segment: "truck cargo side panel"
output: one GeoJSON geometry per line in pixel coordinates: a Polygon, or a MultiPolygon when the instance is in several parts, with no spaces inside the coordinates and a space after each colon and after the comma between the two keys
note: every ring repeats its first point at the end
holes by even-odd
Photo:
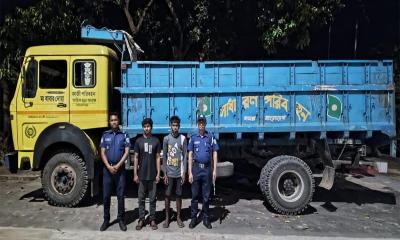
{"type": "Polygon", "coordinates": [[[199,113],[206,115],[208,123],[207,128],[217,133],[272,133],[276,132],[289,133],[293,136],[298,132],[363,132],[381,131],[390,137],[395,136],[393,65],[391,61],[252,61],[230,62],[168,62],[156,61],[122,62],[128,66],[123,72],[123,81],[121,89],[123,106],[124,129],[134,135],[142,132],[140,121],[145,117],[152,117],[154,122],[154,133],[166,134],[169,129],[168,120],[171,115],[179,115],[182,120],[181,132],[192,132],[196,127],[196,117],[199,113]]]}

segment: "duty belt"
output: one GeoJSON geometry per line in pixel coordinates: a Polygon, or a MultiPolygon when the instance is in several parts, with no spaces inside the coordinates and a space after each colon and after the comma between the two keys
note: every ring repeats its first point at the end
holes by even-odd
{"type": "Polygon", "coordinates": [[[199,167],[200,168],[204,169],[209,167],[210,165],[210,163],[202,163],[195,161],[193,163],[194,165],[199,167]]]}

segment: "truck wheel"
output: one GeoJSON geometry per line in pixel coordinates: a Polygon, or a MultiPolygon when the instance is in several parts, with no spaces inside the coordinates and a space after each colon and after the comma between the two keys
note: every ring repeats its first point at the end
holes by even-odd
{"type": "Polygon", "coordinates": [[[218,162],[217,165],[217,176],[218,178],[225,177],[229,177],[233,175],[234,171],[234,167],[233,163],[227,161],[225,162],[218,162]]]}
{"type": "Polygon", "coordinates": [[[293,156],[282,155],[271,159],[263,168],[260,176],[259,185],[266,200],[273,208],[273,209],[282,214],[292,215],[299,214],[305,210],[312,199],[314,191],[315,185],[314,179],[311,171],[309,167],[305,162],[298,158],[293,156]]]}
{"type": "Polygon", "coordinates": [[[88,191],[88,175],[85,163],[81,157],[75,153],[69,152],[59,152],[52,156],[45,166],[42,175],[42,186],[46,198],[51,205],[66,207],[73,207],[80,203],[85,197],[88,191]]]}

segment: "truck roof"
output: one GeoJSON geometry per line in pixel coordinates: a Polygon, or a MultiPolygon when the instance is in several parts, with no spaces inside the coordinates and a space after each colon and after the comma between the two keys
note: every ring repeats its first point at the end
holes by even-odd
{"type": "Polygon", "coordinates": [[[105,46],[99,45],[42,45],[40,46],[35,46],[28,48],[26,52],[26,56],[35,55],[49,56],[66,55],[77,55],[81,56],[90,55],[97,55],[110,56],[118,60],[117,54],[111,49],[105,46]]]}

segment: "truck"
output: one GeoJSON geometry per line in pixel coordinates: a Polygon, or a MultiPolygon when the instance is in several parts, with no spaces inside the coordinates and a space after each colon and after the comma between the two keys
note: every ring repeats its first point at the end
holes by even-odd
{"type": "Polygon", "coordinates": [[[27,49],[10,109],[13,141],[16,153],[8,157],[7,161],[17,163],[19,169],[30,169],[40,172],[44,195],[51,205],[73,207],[86,198],[98,192],[99,165],[98,146],[102,132],[108,128],[108,113],[117,109],[121,114],[121,128],[129,134],[132,144],[142,132],[141,120],[150,116],[154,122],[153,133],[160,138],[169,132],[169,118],[177,114],[181,119],[181,132],[189,134],[196,129],[196,118],[200,113],[207,117],[207,129],[215,135],[220,144],[218,176],[231,177],[233,167],[243,160],[259,169],[258,185],[265,199],[274,210],[283,214],[300,214],[306,209],[312,199],[318,176],[322,177],[318,185],[329,190],[333,185],[337,166],[344,164],[356,166],[379,145],[389,144],[391,156],[396,156],[395,86],[393,80],[393,62],[389,60],[331,60],[237,61],[144,61],[136,59],[141,49],[126,32],[83,25],[80,36],[92,44],[35,46],[27,49]],[[113,44],[118,53],[110,48],[100,44],[113,44]]]}

